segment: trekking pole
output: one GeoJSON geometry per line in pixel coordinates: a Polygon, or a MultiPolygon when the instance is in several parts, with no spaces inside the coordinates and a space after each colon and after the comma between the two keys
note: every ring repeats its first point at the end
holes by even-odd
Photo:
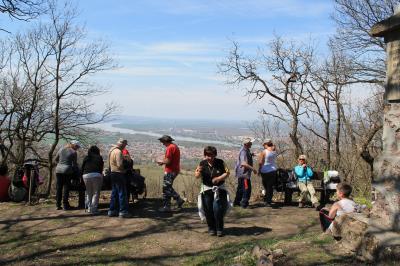
{"type": "Polygon", "coordinates": [[[32,183],[32,175],[31,171],[33,170],[29,170],[29,186],[28,201],[28,205],[31,205],[31,199],[32,183]]]}

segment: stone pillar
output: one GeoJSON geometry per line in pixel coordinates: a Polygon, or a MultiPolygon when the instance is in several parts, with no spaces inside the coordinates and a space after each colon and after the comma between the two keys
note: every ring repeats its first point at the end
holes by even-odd
{"type": "Polygon", "coordinates": [[[380,219],[383,224],[395,231],[400,231],[400,13],[398,12],[387,19],[376,24],[371,30],[370,34],[375,37],[383,37],[387,45],[387,74],[385,88],[385,101],[383,131],[383,154],[375,161],[374,168],[374,180],[373,187],[375,188],[377,198],[372,211],[372,216],[380,219]]]}

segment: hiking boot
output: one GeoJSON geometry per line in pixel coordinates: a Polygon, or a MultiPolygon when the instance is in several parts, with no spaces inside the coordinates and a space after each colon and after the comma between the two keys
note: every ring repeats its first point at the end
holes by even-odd
{"type": "Polygon", "coordinates": [[[68,211],[68,210],[72,210],[72,207],[68,205],[66,206],[65,207],[64,205],[63,210],[68,211]]]}
{"type": "Polygon", "coordinates": [[[180,208],[178,209],[182,208],[182,207],[185,202],[185,200],[181,198],[179,200],[178,198],[177,204],[177,208],[180,208]]]}
{"type": "Polygon", "coordinates": [[[270,202],[265,202],[264,205],[266,207],[272,207],[272,203],[270,202]]]}
{"type": "Polygon", "coordinates": [[[57,210],[62,210],[62,207],[61,206],[57,206],[56,209],[57,210]]]}
{"type": "Polygon", "coordinates": [[[224,236],[223,231],[217,231],[217,237],[223,237],[224,236]]]}
{"type": "Polygon", "coordinates": [[[108,211],[108,216],[111,217],[116,217],[119,215],[117,213],[112,211],[108,211]]]}
{"type": "Polygon", "coordinates": [[[119,218],[131,218],[131,215],[128,213],[119,213],[119,218]]]}
{"type": "Polygon", "coordinates": [[[304,208],[305,206],[306,205],[302,202],[299,202],[298,208],[299,207],[300,208],[304,208]]]}
{"type": "Polygon", "coordinates": [[[164,206],[158,209],[159,212],[167,213],[165,212],[171,212],[171,208],[168,206],[164,206]]]}
{"type": "Polygon", "coordinates": [[[208,229],[208,234],[211,236],[216,236],[217,234],[216,230],[210,229],[208,229]]]}

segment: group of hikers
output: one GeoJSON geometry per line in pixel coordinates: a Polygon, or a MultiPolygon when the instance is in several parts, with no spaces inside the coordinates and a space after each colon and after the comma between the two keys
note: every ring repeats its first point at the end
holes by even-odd
{"type": "MultiPolygon", "coordinates": [[[[252,189],[251,180],[251,175],[260,175],[264,189],[264,203],[268,208],[273,206],[273,191],[278,169],[276,164],[277,154],[276,148],[271,139],[265,139],[262,144],[264,149],[258,156],[258,166],[253,160],[254,154],[250,151],[254,140],[244,137],[235,166],[235,175],[237,179],[237,188],[235,198],[232,205],[225,183],[226,178],[231,174],[223,159],[217,158],[217,148],[208,145],[204,149],[204,160],[200,161],[194,172],[195,177],[201,180],[201,187],[199,197],[199,213],[203,213],[208,226],[208,233],[220,237],[224,235],[224,217],[231,206],[248,207],[252,189]]],[[[119,139],[109,152],[106,166],[97,146],[90,146],[80,168],[78,164],[77,151],[82,145],[77,141],[73,140],[59,150],[56,156],[56,210],[70,210],[69,195],[71,180],[78,175],[82,177],[85,187],[85,211],[91,214],[98,214],[98,204],[104,176],[109,176],[111,183],[111,193],[108,216],[126,218],[130,217],[129,210],[129,196],[127,175],[132,168],[133,161],[126,147],[129,143],[124,139],[119,139]]],[[[326,231],[336,216],[354,211],[355,204],[349,197],[352,189],[350,185],[343,183],[337,184],[337,194],[339,201],[334,204],[330,210],[320,207],[311,179],[313,175],[313,170],[307,163],[306,155],[299,155],[297,164],[292,171],[296,177],[300,194],[298,206],[304,208],[309,197],[313,205],[320,211],[321,227],[326,231]]],[[[162,190],[162,205],[159,212],[170,212],[172,197],[176,202],[177,208],[181,209],[185,201],[173,188],[174,181],[180,172],[180,150],[171,136],[165,135],[158,139],[165,147],[165,153],[163,159],[158,160],[157,164],[164,167],[164,172],[162,190]]],[[[0,169],[0,179],[5,176],[4,169],[0,169]]]]}

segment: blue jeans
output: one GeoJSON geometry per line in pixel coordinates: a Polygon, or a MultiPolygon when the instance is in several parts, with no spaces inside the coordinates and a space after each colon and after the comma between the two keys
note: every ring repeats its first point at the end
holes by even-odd
{"type": "Polygon", "coordinates": [[[217,192],[219,193],[219,198],[214,200],[214,193],[211,189],[202,193],[202,200],[207,223],[209,230],[216,231],[223,231],[224,223],[224,216],[226,212],[227,208],[227,192],[221,189],[217,192]]]}
{"type": "Polygon", "coordinates": [[[116,172],[111,172],[111,180],[112,190],[110,202],[109,214],[114,215],[116,215],[119,210],[119,215],[120,214],[127,214],[128,212],[128,208],[127,185],[127,179],[125,175],[125,174],[120,173],[116,172]],[[118,208],[119,205],[119,209],[118,208]]]}
{"type": "Polygon", "coordinates": [[[234,203],[235,205],[239,205],[245,208],[249,205],[249,201],[251,196],[251,180],[249,179],[242,178],[238,178],[238,184],[235,198],[234,203]]]}

